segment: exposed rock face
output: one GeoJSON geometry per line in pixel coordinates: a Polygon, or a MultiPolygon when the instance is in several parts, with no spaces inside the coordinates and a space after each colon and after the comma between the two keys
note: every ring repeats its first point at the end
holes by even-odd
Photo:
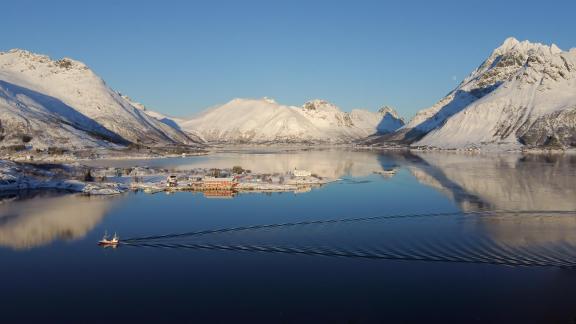
{"type": "Polygon", "coordinates": [[[570,147],[576,147],[576,105],[575,108],[559,111],[539,117],[529,126],[519,132],[522,135],[518,138],[522,144],[534,147],[549,147],[553,148],[570,147]]]}

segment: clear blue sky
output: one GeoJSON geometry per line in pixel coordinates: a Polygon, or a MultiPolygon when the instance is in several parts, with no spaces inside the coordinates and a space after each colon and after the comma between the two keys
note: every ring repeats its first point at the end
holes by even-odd
{"type": "Polygon", "coordinates": [[[448,92],[509,36],[546,43],[555,43],[563,49],[576,48],[576,1],[467,1],[295,1],[103,1],[18,1],[4,1],[0,7],[0,49],[21,48],[59,58],[65,56],[85,62],[114,88],[161,112],[178,116],[191,115],[205,108],[238,97],[271,97],[282,103],[296,105],[315,98],[327,99],[348,111],[359,106],[374,110],[383,104],[394,105],[404,117],[411,117],[417,110],[429,106],[448,92]]]}

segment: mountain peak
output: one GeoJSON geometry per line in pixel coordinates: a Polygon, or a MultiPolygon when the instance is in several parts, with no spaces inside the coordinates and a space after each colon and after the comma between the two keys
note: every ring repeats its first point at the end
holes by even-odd
{"type": "Polygon", "coordinates": [[[268,97],[263,97],[262,99],[267,102],[273,104],[277,104],[277,101],[275,99],[268,97]]]}
{"type": "Polygon", "coordinates": [[[43,55],[34,53],[27,50],[17,48],[13,48],[6,52],[0,52],[0,55],[7,55],[11,57],[15,57],[19,59],[30,59],[35,61],[44,62],[49,62],[52,60],[47,55],[43,55]]]}
{"type": "Polygon", "coordinates": [[[511,49],[517,45],[520,44],[520,41],[514,37],[508,37],[499,48],[503,50],[507,50],[511,49]]]}
{"type": "Polygon", "coordinates": [[[249,105],[268,106],[273,105],[275,106],[280,105],[273,99],[268,97],[265,97],[261,98],[235,98],[220,107],[228,106],[233,107],[240,105],[249,105]]]}
{"type": "Polygon", "coordinates": [[[563,49],[560,49],[557,45],[553,43],[550,48],[550,49],[553,55],[554,54],[558,54],[564,51],[561,50],[563,49]]]}
{"type": "Polygon", "coordinates": [[[520,41],[513,37],[509,37],[497,48],[493,52],[492,57],[499,56],[507,53],[514,52],[522,52],[528,54],[532,53],[537,52],[544,54],[550,54],[554,55],[564,52],[555,44],[548,45],[536,42],[534,43],[527,40],[523,41],[520,41]]]}
{"type": "Polygon", "coordinates": [[[7,52],[0,52],[1,55],[6,57],[2,60],[4,64],[10,65],[15,67],[20,66],[20,70],[26,69],[27,70],[31,69],[35,70],[39,68],[46,68],[51,69],[56,72],[63,70],[89,70],[89,68],[82,62],[66,57],[56,60],[53,59],[46,55],[34,53],[27,50],[15,48],[17,49],[12,49],[7,52]]]}
{"type": "Polygon", "coordinates": [[[305,110],[312,111],[324,110],[328,110],[341,111],[338,107],[331,103],[325,100],[319,99],[315,99],[307,102],[302,106],[305,110]]]}
{"type": "Polygon", "coordinates": [[[32,53],[28,51],[23,49],[18,48],[14,48],[12,49],[11,49],[4,53],[10,53],[17,54],[21,53],[25,54],[32,53]]]}
{"type": "Polygon", "coordinates": [[[396,110],[392,107],[386,105],[378,109],[378,113],[380,113],[384,115],[386,114],[390,114],[392,116],[397,119],[399,119],[399,116],[396,110]]]}
{"type": "Polygon", "coordinates": [[[314,99],[306,102],[305,104],[322,105],[331,104],[327,101],[322,99],[314,99]]]}

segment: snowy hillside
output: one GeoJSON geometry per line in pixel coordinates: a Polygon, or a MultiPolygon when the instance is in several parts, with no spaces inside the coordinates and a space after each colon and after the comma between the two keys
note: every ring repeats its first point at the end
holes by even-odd
{"type": "MultiPolygon", "coordinates": [[[[147,115],[154,118],[167,125],[178,130],[182,131],[179,124],[184,122],[185,119],[175,117],[171,117],[150,109],[142,103],[135,101],[131,98],[125,95],[121,95],[123,99],[127,100],[131,105],[138,109],[142,111],[147,115]]],[[[192,131],[186,131],[185,134],[193,141],[199,143],[204,143],[204,140],[192,131]]]]}
{"type": "Polygon", "coordinates": [[[145,145],[160,146],[175,144],[185,144],[194,145],[195,141],[183,132],[157,120],[137,108],[106,85],[104,81],[95,74],[83,63],[66,58],[55,61],[46,56],[34,54],[23,50],[12,50],[8,52],[0,52],[0,77],[1,83],[0,120],[11,127],[2,127],[3,135],[7,140],[23,135],[31,137],[30,144],[41,146],[50,146],[58,142],[62,147],[68,143],[75,147],[85,147],[104,144],[100,141],[127,142],[140,143],[145,145]]]}
{"type": "Polygon", "coordinates": [[[490,147],[509,148],[532,147],[565,147],[576,146],[576,49],[566,53],[554,45],[548,46],[509,38],[478,68],[469,75],[458,87],[432,107],[421,111],[403,128],[395,134],[396,139],[417,140],[412,146],[428,146],[442,148],[465,148],[490,147]]]}
{"type": "Polygon", "coordinates": [[[83,148],[92,147],[113,147],[114,143],[121,144],[128,144],[123,138],[103,127],[98,123],[75,110],[57,99],[42,94],[4,81],[0,81],[0,134],[2,146],[19,145],[31,145],[36,148],[45,149],[49,147],[83,148]]]}
{"type": "Polygon", "coordinates": [[[256,144],[271,143],[345,143],[368,136],[377,132],[392,132],[403,124],[401,120],[392,116],[397,116],[395,112],[383,111],[377,113],[361,110],[355,110],[350,113],[344,112],[331,103],[321,100],[315,100],[308,102],[301,107],[280,105],[272,99],[235,99],[223,105],[212,108],[186,121],[180,123],[182,129],[196,132],[209,142],[224,143],[252,143],[256,144]]]}

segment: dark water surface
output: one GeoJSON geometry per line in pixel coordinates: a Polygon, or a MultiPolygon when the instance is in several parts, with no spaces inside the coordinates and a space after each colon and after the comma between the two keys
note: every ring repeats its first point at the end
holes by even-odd
{"type": "Polygon", "coordinates": [[[296,167],[307,169],[322,176],[342,178],[337,182],[304,193],[240,194],[232,199],[209,199],[198,193],[153,194],[133,193],[115,197],[86,197],[53,192],[3,196],[0,206],[0,322],[102,322],[139,321],[305,323],[439,322],[524,323],[574,323],[576,316],[576,156],[467,155],[444,153],[411,154],[407,153],[357,152],[340,150],[294,151],[225,151],[202,157],[140,161],[96,161],[111,166],[152,165],[173,168],[242,166],[257,172],[285,172],[296,167]],[[126,242],[117,249],[101,249],[96,244],[105,230],[118,232],[126,242]],[[373,172],[396,169],[395,176],[384,176],[373,172]]]}

